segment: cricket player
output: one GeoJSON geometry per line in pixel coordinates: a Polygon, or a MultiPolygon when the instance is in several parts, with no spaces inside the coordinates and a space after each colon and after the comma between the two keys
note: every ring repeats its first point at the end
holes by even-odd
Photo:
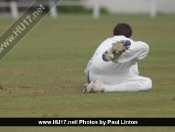
{"type": "Polygon", "coordinates": [[[150,78],[139,76],[138,66],[137,62],[142,59],[146,57],[149,51],[149,45],[144,42],[139,41],[135,41],[131,39],[132,35],[132,29],[130,25],[125,23],[119,23],[114,27],[113,32],[113,37],[109,38],[102,42],[95,52],[93,56],[87,65],[87,66],[84,72],[87,76],[88,80],[88,83],[83,92],[87,93],[100,92],[129,92],[146,91],[152,88],[152,82],[150,78]]]}

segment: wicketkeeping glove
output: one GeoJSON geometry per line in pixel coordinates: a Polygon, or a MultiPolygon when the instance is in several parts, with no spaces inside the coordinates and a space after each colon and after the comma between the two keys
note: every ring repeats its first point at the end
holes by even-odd
{"type": "Polygon", "coordinates": [[[112,47],[105,51],[102,56],[102,59],[107,62],[110,61],[114,61],[119,58],[121,54],[130,48],[131,42],[128,40],[120,40],[122,41],[118,41],[112,44],[112,47]]]}

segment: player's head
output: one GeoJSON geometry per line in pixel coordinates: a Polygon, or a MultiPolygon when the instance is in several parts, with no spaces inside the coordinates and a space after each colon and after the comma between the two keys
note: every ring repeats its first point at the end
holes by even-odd
{"type": "Polygon", "coordinates": [[[114,27],[113,34],[114,36],[121,35],[122,35],[128,38],[131,38],[132,34],[132,29],[130,25],[126,23],[119,23],[114,27]]]}

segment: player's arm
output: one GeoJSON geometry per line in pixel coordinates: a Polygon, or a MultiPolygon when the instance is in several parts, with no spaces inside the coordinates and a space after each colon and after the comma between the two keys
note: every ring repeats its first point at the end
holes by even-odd
{"type": "Polygon", "coordinates": [[[138,41],[139,42],[133,42],[129,44],[129,42],[125,45],[125,42],[127,42],[126,40],[122,45],[123,41],[119,41],[115,43],[114,43],[112,47],[103,53],[102,58],[104,61],[109,62],[107,61],[112,61],[116,63],[123,63],[128,61],[132,61],[135,64],[138,60],[143,59],[147,55],[149,51],[149,47],[146,43],[138,41]]]}
{"type": "Polygon", "coordinates": [[[118,58],[117,62],[119,63],[123,63],[129,61],[131,61],[135,64],[137,61],[142,59],[147,56],[148,52],[149,52],[149,48],[148,44],[147,44],[143,42],[137,41],[139,42],[133,42],[133,44],[131,44],[130,48],[119,57],[121,58],[118,58]]]}
{"type": "Polygon", "coordinates": [[[107,62],[110,61],[116,62],[118,59],[122,54],[122,53],[126,52],[126,49],[127,51],[130,47],[131,43],[129,40],[120,40],[122,41],[118,41],[112,44],[112,47],[105,51],[102,56],[102,59],[107,62]]]}

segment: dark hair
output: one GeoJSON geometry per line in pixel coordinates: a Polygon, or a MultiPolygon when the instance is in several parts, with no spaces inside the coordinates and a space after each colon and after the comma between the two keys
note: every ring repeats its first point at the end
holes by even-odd
{"type": "Polygon", "coordinates": [[[114,28],[113,33],[114,37],[116,35],[123,35],[128,38],[130,38],[132,34],[132,29],[130,25],[125,23],[118,23],[114,28]]]}

